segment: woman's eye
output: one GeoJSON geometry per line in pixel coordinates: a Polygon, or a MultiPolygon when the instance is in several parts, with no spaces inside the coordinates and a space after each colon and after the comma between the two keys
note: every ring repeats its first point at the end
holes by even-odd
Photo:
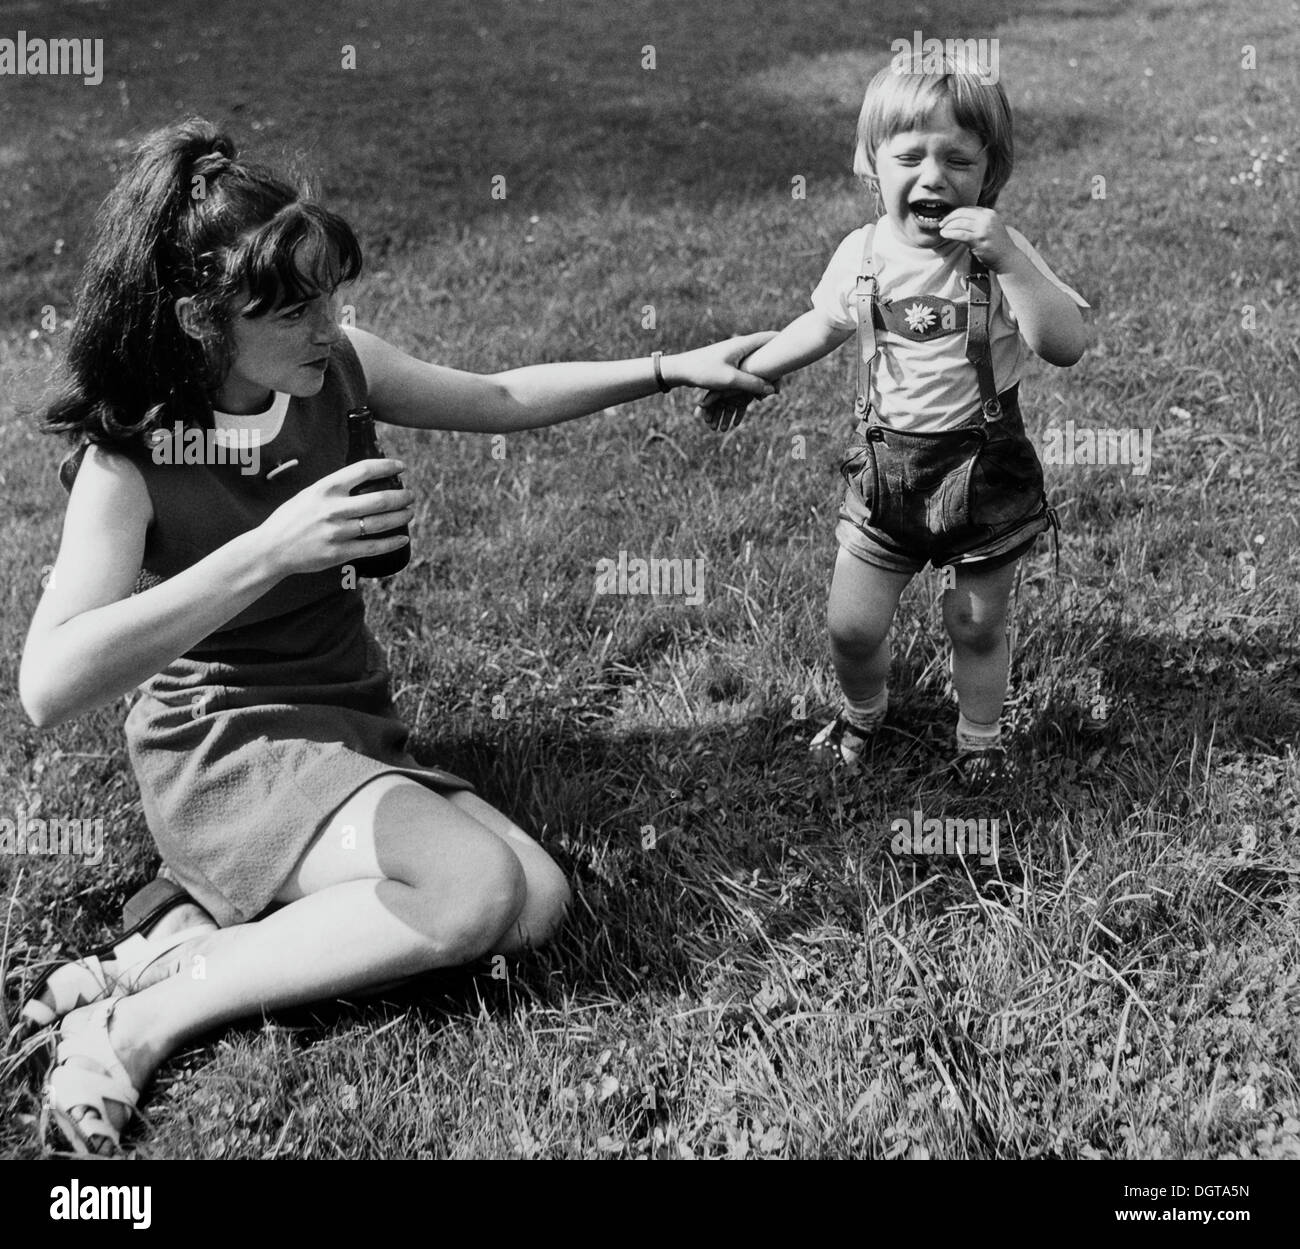
{"type": "Polygon", "coordinates": [[[305,313],[306,309],[306,305],[301,305],[281,315],[283,320],[299,320],[305,313]]]}

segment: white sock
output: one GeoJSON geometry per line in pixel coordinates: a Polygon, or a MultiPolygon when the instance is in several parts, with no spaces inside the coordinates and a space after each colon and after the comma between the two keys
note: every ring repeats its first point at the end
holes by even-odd
{"type": "Polygon", "coordinates": [[[863,731],[873,731],[879,728],[885,717],[888,706],[888,690],[886,686],[876,695],[864,700],[854,700],[845,695],[844,700],[844,708],[846,716],[855,727],[863,731]]]}
{"type": "Polygon", "coordinates": [[[964,713],[959,712],[956,736],[958,748],[963,751],[982,751],[1001,746],[1001,726],[1000,719],[989,724],[980,723],[968,719],[964,713]]]}

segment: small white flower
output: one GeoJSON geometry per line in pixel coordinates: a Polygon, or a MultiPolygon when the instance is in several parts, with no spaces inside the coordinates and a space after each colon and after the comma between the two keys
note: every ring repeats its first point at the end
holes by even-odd
{"type": "Polygon", "coordinates": [[[924,304],[914,303],[905,310],[904,314],[908,327],[915,333],[921,333],[927,331],[936,320],[934,312],[924,304]]]}

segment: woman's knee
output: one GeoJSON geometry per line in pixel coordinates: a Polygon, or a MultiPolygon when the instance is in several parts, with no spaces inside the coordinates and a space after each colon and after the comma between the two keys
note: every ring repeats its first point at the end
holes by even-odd
{"type": "Polygon", "coordinates": [[[528,883],[518,858],[496,836],[486,835],[462,864],[461,879],[473,883],[450,891],[444,886],[420,891],[426,894],[425,932],[442,959],[453,964],[470,962],[492,951],[513,930],[528,901],[528,883]]]}
{"type": "Polygon", "coordinates": [[[525,904],[526,931],[522,935],[529,944],[536,946],[548,941],[562,925],[572,900],[571,888],[563,871],[546,855],[544,860],[532,865],[527,873],[527,900],[525,904]]]}

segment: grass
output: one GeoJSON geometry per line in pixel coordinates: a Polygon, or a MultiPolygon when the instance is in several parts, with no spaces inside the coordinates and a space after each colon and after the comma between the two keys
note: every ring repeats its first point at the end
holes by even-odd
{"type": "MultiPolygon", "coordinates": [[[[1045,549],[1024,570],[1008,716],[1024,775],[1001,803],[966,799],[944,776],[953,720],[933,575],[907,591],[895,633],[895,721],[857,784],[809,768],[804,743],[836,701],[822,623],[849,395],[843,355],[809,368],[725,440],[695,421],[683,393],[508,441],[391,431],[420,499],[413,568],[369,600],[420,755],[461,773],[545,842],[572,877],[577,901],[565,935],[495,979],[487,962],[367,1003],[288,1013],[205,1038],[163,1066],[134,1141],[142,1157],[660,1156],[1203,1157],[1300,1156],[1297,946],[1300,666],[1296,651],[1297,331],[1292,227],[1296,34],[1287,6],[1051,4],[927,11],[779,0],[751,27],[724,4],[466,3],[424,8],[393,0],[327,19],[305,4],[261,5],[167,5],[43,5],[44,30],[107,39],[104,86],[6,79],[0,215],[0,429],[10,570],[0,661],[7,732],[0,754],[4,815],[39,798],[48,813],[105,819],[104,860],[0,859],[8,902],[0,956],[15,993],[24,966],[110,935],[121,900],[155,868],[114,705],[48,734],[27,725],[14,693],[23,634],[57,541],[62,496],[32,415],[66,332],[40,328],[43,308],[66,321],[91,214],[136,134],[191,110],[230,124],[246,148],[274,164],[297,151],[367,246],[367,271],[352,297],[358,323],[427,358],[483,371],[544,359],[646,355],[792,319],[836,243],[866,212],[848,172],[860,89],[898,35],[996,34],[1017,124],[1018,168],[998,207],[1095,306],[1095,345],[1073,370],[1034,367],[1024,386],[1029,424],[1153,428],[1152,469],[1048,467],[1064,533],[1060,576],[1045,549]],[[695,608],[592,595],[596,562],[619,552],[705,560],[705,601],[695,608]],[[889,825],[919,805],[927,815],[998,818],[1000,862],[893,855],[889,825]],[[341,44],[357,45],[357,71],[338,70],[341,44]]],[[[15,1036],[0,1053],[0,1152],[32,1156],[37,1067],[15,1036]]]]}

